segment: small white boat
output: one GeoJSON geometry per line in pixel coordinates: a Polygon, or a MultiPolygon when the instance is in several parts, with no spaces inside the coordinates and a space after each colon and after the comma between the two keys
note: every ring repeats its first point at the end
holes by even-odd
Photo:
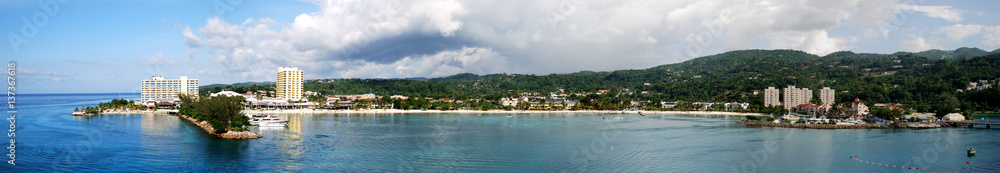
{"type": "Polygon", "coordinates": [[[254,125],[262,127],[285,127],[287,124],[288,120],[283,120],[278,117],[275,115],[250,115],[251,117],[250,121],[250,125],[254,125]]]}
{"type": "Polygon", "coordinates": [[[258,126],[261,127],[284,127],[286,126],[288,121],[261,121],[258,126]]]}

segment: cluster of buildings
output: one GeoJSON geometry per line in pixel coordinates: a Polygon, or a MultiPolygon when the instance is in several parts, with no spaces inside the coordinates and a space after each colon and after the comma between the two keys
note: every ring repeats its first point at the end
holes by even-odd
{"type": "Polygon", "coordinates": [[[969,82],[969,83],[964,90],[960,89],[957,89],[958,92],[968,91],[977,90],[982,90],[990,88],[996,84],[1000,84],[1000,80],[988,81],[990,80],[980,80],[977,82],[969,82]]]}
{"type": "Polygon", "coordinates": [[[526,103],[529,107],[539,109],[568,109],[572,108],[578,104],[578,100],[573,100],[565,99],[565,97],[539,98],[533,101],[528,98],[530,97],[510,98],[506,97],[499,100],[500,106],[505,107],[517,107],[521,103],[526,103]],[[545,100],[544,102],[541,100],[545,100]]]}
{"type": "MultiPolygon", "coordinates": [[[[243,94],[230,91],[225,91],[211,94],[211,98],[219,95],[236,96],[244,96],[248,101],[250,106],[273,107],[301,107],[307,105],[302,103],[293,103],[297,100],[302,100],[303,91],[302,87],[303,75],[302,71],[294,67],[279,67],[277,74],[276,93],[276,98],[265,97],[258,99],[258,95],[250,92],[243,94]],[[293,101],[290,104],[289,100],[293,101]]],[[[189,95],[194,98],[198,98],[199,88],[198,79],[190,79],[186,76],[182,76],[178,79],[166,79],[161,76],[154,76],[149,80],[141,80],[141,103],[148,107],[170,107],[178,105],[181,101],[178,97],[179,94],[189,95]]]]}
{"type": "MultiPolygon", "coordinates": [[[[804,112],[810,114],[828,114],[835,103],[835,90],[828,87],[820,88],[818,97],[820,101],[820,104],[815,104],[810,102],[813,98],[813,91],[807,88],[797,88],[791,85],[781,90],[771,87],[764,90],[764,106],[781,106],[785,109],[796,112],[804,112]]],[[[868,107],[857,98],[856,99],[848,110],[856,112],[859,115],[864,115],[868,114],[868,107]]]]}
{"type": "Polygon", "coordinates": [[[148,107],[167,106],[171,106],[179,104],[181,100],[178,98],[178,94],[185,94],[197,98],[199,91],[198,79],[190,79],[186,76],[182,76],[178,79],[166,79],[161,76],[154,76],[149,80],[141,80],[141,103],[148,107]]]}

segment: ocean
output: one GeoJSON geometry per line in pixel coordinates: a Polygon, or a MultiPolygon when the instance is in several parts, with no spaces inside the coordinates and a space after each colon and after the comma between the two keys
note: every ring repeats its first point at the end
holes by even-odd
{"type": "Polygon", "coordinates": [[[74,107],[91,106],[117,98],[136,99],[138,94],[18,94],[15,136],[2,138],[2,142],[15,139],[15,165],[6,164],[11,159],[6,156],[0,172],[895,172],[918,171],[907,167],[919,167],[920,172],[1000,172],[1000,130],[979,128],[899,129],[855,129],[831,130],[748,127],[733,123],[745,118],[734,116],[651,114],[645,116],[634,114],[549,113],[495,114],[436,113],[432,114],[280,114],[290,121],[287,128],[250,128],[262,135],[261,139],[238,141],[217,139],[178,117],[164,114],[106,115],[84,117],[69,116],[74,107]],[[969,146],[977,149],[977,156],[965,156],[969,146]]]}

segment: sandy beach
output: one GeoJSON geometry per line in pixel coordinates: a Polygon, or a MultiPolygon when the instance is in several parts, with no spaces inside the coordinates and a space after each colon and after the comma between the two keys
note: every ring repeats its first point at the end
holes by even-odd
{"type": "Polygon", "coordinates": [[[765,114],[757,113],[726,112],[716,111],[632,111],[610,110],[530,110],[526,111],[522,110],[488,110],[484,111],[480,110],[411,110],[389,109],[346,110],[304,109],[289,109],[285,110],[245,110],[241,113],[248,114],[322,114],[326,113],[345,114],[408,114],[431,113],[464,113],[487,114],[525,114],[523,113],[535,114],[577,113],[580,114],[594,113],[607,114],[637,114],[641,112],[646,115],[663,114],[682,114],[705,115],[741,116],[770,116],[765,114]]]}

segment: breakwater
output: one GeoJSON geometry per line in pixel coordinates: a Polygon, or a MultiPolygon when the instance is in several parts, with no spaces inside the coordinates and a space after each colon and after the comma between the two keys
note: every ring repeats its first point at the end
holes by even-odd
{"type": "MultiPolygon", "coordinates": [[[[822,124],[804,124],[798,123],[794,124],[788,123],[780,123],[757,121],[742,120],[735,123],[742,124],[750,126],[769,127],[797,128],[818,129],[882,129],[899,128],[899,126],[882,125],[870,124],[860,124],[844,125],[822,124]]],[[[906,128],[903,125],[902,128],[906,128]]]]}
{"type": "Polygon", "coordinates": [[[255,139],[263,137],[253,132],[248,130],[244,131],[228,131],[224,133],[216,133],[216,130],[212,127],[210,123],[206,121],[199,121],[191,117],[182,114],[178,114],[178,116],[200,127],[208,133],[223,139],[239,140],[248,139],[255,139]]]}
{"type": "Polygon", "coordinates": [[[946,123],[933,123],[939,126],[916,126],[914,127],[908,126],[908,123],[897,123],[888,125],[866,124],[842,124],[838,125],[830,124],[820,124],[782,123],[768,122],[758,121],[742,120],[735,123],[739,124],[743,124],[748,126],[763,127],[773,127],[794,128],[817,129],[881,129],[904,128],[918,129],[925,128],[929,128],[950,127],[950,125],[946,123]]]}

